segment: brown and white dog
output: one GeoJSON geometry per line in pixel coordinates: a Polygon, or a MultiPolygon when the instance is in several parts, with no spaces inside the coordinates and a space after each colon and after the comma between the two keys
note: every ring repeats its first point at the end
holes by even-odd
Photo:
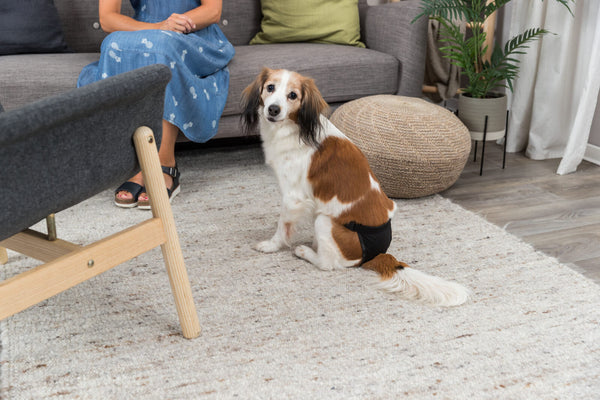
{"type": "Polygon", "coordinates": [[[462,286],[415,270],[386,253],[391,240],[391,220],[397,205],[384,194],[378,181],[361,151],[323,115],[328,108],[313,80],[290,71],[265,69],[242,93],[243,123],[248,132],[259,126],[266,163],[272,167],[278,179],[282,195],[282,208],[276,232],[272,238],[258,243],[255,248],[262,252],[274,252],[290,246],[296,224],[306,215],[314,217],[314,249],[303,245],[295,247],[294,254],[325,270],[359,266],[377,272],[380,276],[379,288],[394,292],[399,292],[406,298],[419,299],[430,304],[445,306],[460,305],[468,299],[470,293],[462,286]]]}

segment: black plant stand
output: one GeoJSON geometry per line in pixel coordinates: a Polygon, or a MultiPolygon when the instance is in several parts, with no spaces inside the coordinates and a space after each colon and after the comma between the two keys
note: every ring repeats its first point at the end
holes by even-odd
{"type": "MultiPolygon", "coordinates": [[[[488,115],[486,115],[485,118],[483,135],[481,156],[480,167],[480,176],[482,176],[483,170],[484,158],[485,150],[485,146],[487,135],[488,115]]],[[[506,164],[506,153],[507,137],[508,129],[509,113],[508,109],[506,113],[505,132],[503,138],[504,138],[503,151],[503,156],[502,169],[504,169],[506,164]]],[[[479,141],[475,140],[474,153],[474,157],[473,161],[476,162],[477,150],[477,145],[479,141]]]]}

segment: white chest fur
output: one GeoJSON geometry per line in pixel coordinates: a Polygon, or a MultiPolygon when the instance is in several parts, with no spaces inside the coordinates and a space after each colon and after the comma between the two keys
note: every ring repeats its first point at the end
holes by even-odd
{"type": "Polygon", "coordinates": [[[315,149],[307,145],[301,141],[298,135],[298,129],[297,125],[287,120],[274,124],[261,120],[261,134],[266,163],[273,169],[277,177],[284,200],[289,197],[295,201],[312,201],[312,189],[308,183],[307,177],[310,164],[315,149]]]}

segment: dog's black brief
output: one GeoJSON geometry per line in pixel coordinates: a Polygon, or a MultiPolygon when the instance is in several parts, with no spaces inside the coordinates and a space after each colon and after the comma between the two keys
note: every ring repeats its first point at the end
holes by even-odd
{"type": "Polygon", "coordinates": [[[371,260],[378,255],[386,253],[392,240],[391,219],[384,224],[376,227],[362,225],[354,222],[351,222],[344,225],[347,228],[357,233],[362,249],[362,259],[361,264],[371,260]]]}

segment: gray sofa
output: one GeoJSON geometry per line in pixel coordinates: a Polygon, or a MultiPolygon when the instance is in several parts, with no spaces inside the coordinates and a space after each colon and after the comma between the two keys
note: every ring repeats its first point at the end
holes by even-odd
{"type": "MultiPolygon", "coordinates": [[[[230,87],[228,100],[220,123],[218,137],[233,137],[242,135],[239,125],[241,91],[255,78],[263,66],[292,69],[314,78],[325,99],[333,108],[347,101],[370,95],[389,94],[420,96],[423,82],[427,37],[427,22],[425,18],[410,23],[419,12],[419,2],[414,0],[378,5],[368,5],[366,0],[359,0],[362,40],[368,48],[328,44],[294,43],[259,45],[248,45],[249,41],[260,29],[261,15],[260,0],[224,0],[220,27],[235,47],[236,54],[230,64],[230,87]]],[[[0,102],[6,110],[14,109],[46,96],[63,92],[74,87],[82,67],[97,60],[101,41],[106,35],[100,28],[98,21],[98,0],[55,0],[67,44],[74,53],[0,55],[0,102]]],[[[132,16],[129,1],[123,0],[123,11],[132,16]]]]}

